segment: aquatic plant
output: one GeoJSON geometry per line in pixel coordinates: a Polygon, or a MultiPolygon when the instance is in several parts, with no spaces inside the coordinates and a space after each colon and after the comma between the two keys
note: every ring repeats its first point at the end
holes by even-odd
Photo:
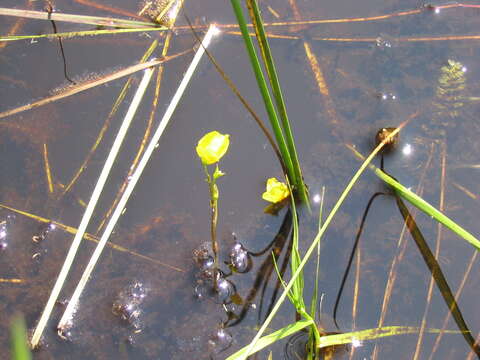
{"type": "Polygon", "coordinates": [[[211,131],[203,136],[198,142],[196,149],[197,154],[201,161],[206,178],[205,179],[209,186],[210,198],[211,220],[211,239],[212,249],[214,256],[214,272],[213,276],[215,289],[217,285],[217,278],[216,274],[218,270],[218,243],[216,237],[216,229],[218,217],[218,207],[219,191],[216,183],[217,179],[225,175],[219,168],[218,163],[222,157],[226,154],[230,143],[228,134],[224,135],[216,131],[211,131]],[[213,173],[209,172],[208,165],[216,164],[213,173]]]}
{"type": "Polygon", "coordinates": [[[262,195],[263,199],[272,203],[278,203],[282,201],[289,196],[290,192],[286,184],[277,180],[276,178],[268,178],[266,185],[266,191],[262,195]]]}

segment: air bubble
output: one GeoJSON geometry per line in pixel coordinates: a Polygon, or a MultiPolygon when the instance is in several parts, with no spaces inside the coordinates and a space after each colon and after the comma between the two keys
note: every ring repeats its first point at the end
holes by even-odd
{"type": "Polygon", "coordinates": [[[397,40],[389,35],[381,34],[381,35],[377,37],[375,42],[377,47],[381,49],[386,50],[396,46],[397,40]]]}
{"type": "Polygon", "coordinates": [[[215,264],[214,261],[214,256],[212,248],[211,243],[205,242],[198,248],[194,250],[193,251],[193,256],[195,264],[201,269],[199,270],[213,269],[215,264]]]}
{"type": "Polygon", "coordinates": [[[236,243],[231,250],[229,255],[230,259],[230,264],[233,270],[239,273],[244,273],[250,270],[252,263],[251,257],[247,250],[240,243],[236,243]]]}
{"type": "Polygon", "coordinates": [[[216,285],[213,280],[213,276],[207,279],[201,279],[197,281],[197,285],[194,290],[195,297],[201,300],[208,298],[216,303],[221,304],[229,303],[232,296],[236,293],[236,289],[233,283],[223,277],[223,273],[218,270],[217,275],[216,285]]]}
{"type": "Polygon", "coordinates": [[[142,324],[141,321],[141,316],[143,312],[142,305],[149,289],[145,287],[143,283],[139,282],[135,282],[123,290],[118,295],[112,306],[112,312],[123,320],[127,321],[130,325],[136,329],[140,329],[142,324]]]}
{"type": "Polygon", "coordinates": [[[50,233],[56,229],[56,225],[54,223],[50,222],[45,225],[45,226],[41,228],[38,234],[33,236],[32,239],[34,242],[38,243],[42,242],[47,239],[50,233]]]}
{"type": "Polygon", "coordinates": [[[219,328],[211,335],[209,340],[208,341],[208,345],[212,353],[217,354],[222,352],[229,348],[231,346],[233,338],[231,334],[223,328],[219,328]]]}
{"type": "Polygon", "coordinates": [[[15,217],[14,215],[7,215],[0,223],[0,251],[5,250],[7,250],[9,237],[10,229],[13,224],[15,217]]]}

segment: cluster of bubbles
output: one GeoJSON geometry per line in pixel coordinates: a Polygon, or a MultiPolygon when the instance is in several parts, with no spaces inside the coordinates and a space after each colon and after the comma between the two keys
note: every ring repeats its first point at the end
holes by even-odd
{"type": "Polygon", "coordinates": [[[0,250],[4,250],[8,247],[9,235],[10,229],[13,224],[15,217],[14,215],[7,215],[0,223],[0,250]]]}
{"type": "MultiPolygon", "coordinates": [[[[236,301],[232,300],[236,297],[239,298],[234,283],[227,278],[236,273],[246,273],[251,269],[252,265],[251,255],[240,242],[236,242],[230,250],[228,254],[228,259],[224,262],[228,267],[227,273],[219,269],[219,264],[215,264],[215,258],[211,243],[205,242],[193,251],[193,258],[198,270],[196,276],[196,285],[194,291],[195,296],[199,299],[209,299],[218,304],[222,304],[223,309],[228,313],[236,301]]],[[[208,346],[211,353],[217,354],[227,349],[232,343],[232,335],[224,328],[224,324],[220,324],[210,336],[208,342],[208,346]]]]}
{"type": "Polygon", "coordinates": [[[54,223],[50,222],[48,223],[40,229],[39,233],[35,235],[32,237],[32,241],[36,242],[37,243],[44,242],[42,241],[46,240],[50,233],[56,229],[56,225],[54,223]]]}
{"type": "Polygon", "coordinates": [[[141,331],[142,325],[141,316],[143,312],[142,305],[149,291],[149,289],[141,282],[135,281],[120,292],[117,297],[112,306],[112,312],[133,327],[137,331],[141,331]]]}

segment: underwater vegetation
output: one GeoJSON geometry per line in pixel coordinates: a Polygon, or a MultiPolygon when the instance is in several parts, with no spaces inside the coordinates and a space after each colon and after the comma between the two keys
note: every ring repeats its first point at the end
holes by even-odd
{"type": "Polygon", "coordinates": [[[0,223],[1,350],[18,359],[34,357],[174,359],[369,359],[472,359],[480,357],[478,297],[478,219],[479,90],[478,5],[468,3],[368,2],[335,1],[317,2],[234,0],[225,3],[158,0],[136,2],[97,0],[17,2],[6,0],[0,9],[1,104],[0,115],[1,176],[0,223]],[[22,326],[17,314],[22,312],[27,326],[22,326]]]}

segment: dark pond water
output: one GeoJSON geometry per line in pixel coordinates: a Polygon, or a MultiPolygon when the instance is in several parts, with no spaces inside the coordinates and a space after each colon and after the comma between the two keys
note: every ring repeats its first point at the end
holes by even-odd
{"type": "MultiPolygon", "coordinates": [[[[266,204],[261,197],[267,177],[281,177],[281,169],[259,128],[205,57],[201,62],[109,240],[122,248],[107,246],[81,299],[69,342],[61,340],[54,331],[65,305],[56,305],[44,335],[43,346],[33,355],[39,359],[128,359],[183,359],[224,358],[249,342],[276,295],[277,280],[268,252],[255,258],[249,272],[228,277],[246,305],[228,305],[234,317],[228,321],[225,307],[208,299],[197,300],[193,293],[198,278],[191,252],[210,239],[208,190],[194,146],[203,133],[215,129],[231,135],[231,146],[220,167],[228,174],[219,180],[220,194],[218,232],[221,259],[227,259],[235,237],[251,252],[260,252],[289,224],[285,208],[277,217],[262,213],[266,204]],[[208,342],[222,323],[234,340],[225,352],[208,342]],[[132,300],[132,292],[146,295],[135,303],[141,313],[128,312],[123,304],[132,300]],[[130,324],[111,312],[114,302],[118,313],[131,317],[130,324]]],[[[267,22],[369,17],[418,9],[412,13],[367,21],[274,26],[268,28],[270,33],[298,37],[271,40],[306,180],[316,214],[321,187],[326,187],[325,208],[329,211],[359,165],[348,145],[366,155],[371,150],[378,128],[393,127],[417,113],[402,132],[397,150],[385,158],[385,168],[404,185],[422,191],[422,196],[474,234],[480,234],[478,210],[480,192],[479,147],[480,71],[478,38],[480,9],[456,6],[438,11],[416,0],[398,1],[298,0],[292,9],[293,0],[267,0],[260,3],[267,22]],[[324,83],[321,92],[305,52],[308,46],[320,66],[324,83]]],[[[84,160],[102,128],[114,102],[126,80],[123,78],[56,102],[0,120],[0,204],[77,228],[114,138],[134,93],[130,90],[85,169],[66,195],[60,196],[84,160]],[[50,193],[45,168],[45,143],[54,187],[50,193]]],[[[431,275],[401,216],[393,197],[379,197],[372,205],[361,236],[358,277],[354,267],[347,280],[338,309],[337,321],[342,332],[392,325],[420,326],[427,304],[426,328],[442,328],[449,311],[436,285],[427,301],[431,275]],[[391,295],[384,296],[389,279],[396,278],[391,295]]],[[[0,353],[8,354],[8,327],[14,313],[24,313],[29,329],[36,325],[74,236],[56,226],[37,244],[31,236],[41,236],[47,226],[35,219],[4,208],[0,210],[0,220],[7,230],[6,247],[0,254],[0,353]]],[[[0,112],[49,96],[50,91],[66,83],[58,41],[41,40],[0,43],[0,112]]],[[[336,331],[331,320],[337,293],[366,204],[374,193],[388,190],[372,173],[366,172],[352,191],[322,240],[319,287],[323,295],[322,310],[328,331],[336,331]]],[[[63,40],[68,74],[77,81],[135,64],[158,35],[139,33],[63,40]]],[[[453,293],[462,288],[457,302],[474,339],[480,331],[478,262],[470,263],[475,249],[444,228],[438,261],[453,293]]],[[[437,335],[425,334],[421,342],[418,333],[366,342],[351,353],[341,352],[337,358],[418,359],[465,359],[471,350],[461,333],[443,335],[436,347],[437,335]]],[[[154,94],[152,84],[138,111],[87,230],[90,234],[103,233],[99,226],[122,185],[146,131],[154,94]]],[[[210,51],[260,117],[267,119],[240,37],[224,32],[213,41],[210,51]]],[[[135,14],[142,5],[134,1],[58,1],[54,2],[58,12],[120,17],[119,11],[135,14]]],[[[195,24],[233,24],[234,18],[229,2],[185,0],[184,11],[195,24]]],[[[187,54],[165,64],[154,125],[156,127],[193,55],[187,54]]],[[[17,34],[39,34],[52,32],[51,22],[1,16],[0,34],[8,34],[15,25],[17,34]]],[[[96,244],[84,240],[58,300],[69,299],[96,244]]],[[[300,246],[305,250],[316,234],[317,220],[305,212],[301,215],[300,246]]],[[[196,41],[189,30],[181,29],[173,34],[169,55],[192,48],[196,41]]],[[[416,220],[430,248],[435,249],[438,230],[435,221],[419,213],[416,220]]],[[[294,308],[287,303],[269,328],[277,329],[295,320],[294,308]]],[[[43,2],[3,0],[0,6],[43,10],[43,2]]],[[[305,270],[305,299],[310,299],[315,276],[313,264],[305,270]]],[[[56,22],[58,32],[92,29],[91,26],[56,22]]],[[[271,347],[274,359],[284,359],[285,340],[271,347]]],[[[280,236],[273,245],[281,251],[281,265],[289,246],[280,236]]],[[[451,317],[445,329],[459,330],[451,317]]],[[[266,359],[269,352],[260,352],[257,359],[266,359]]],[[[181,14],[176,25],[187,24],[181,14]]],[[[133,89],[142,76],[136,73],[133,89]]]]}

